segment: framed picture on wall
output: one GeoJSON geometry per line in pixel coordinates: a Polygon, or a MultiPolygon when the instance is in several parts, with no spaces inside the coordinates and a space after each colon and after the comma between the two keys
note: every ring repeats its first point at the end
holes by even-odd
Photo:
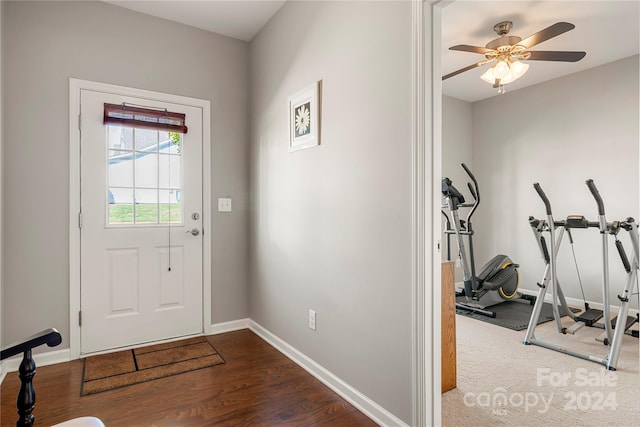
{"type": "Polygon", "coordinates": [[[320,82],[317,81],[292,95],[288,99],[289,131],[289,151],[291,152],[320,145],[320,107],[319,98],[320,82]]]}

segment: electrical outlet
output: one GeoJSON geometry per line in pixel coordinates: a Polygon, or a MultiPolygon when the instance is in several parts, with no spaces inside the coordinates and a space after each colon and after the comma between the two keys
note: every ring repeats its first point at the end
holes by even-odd
{"type": "Polygon", "coordinates": [[[309,310],[308,323],[309,328],[315,331],[316,329],[316,312],[313,310],[309,310]]]}

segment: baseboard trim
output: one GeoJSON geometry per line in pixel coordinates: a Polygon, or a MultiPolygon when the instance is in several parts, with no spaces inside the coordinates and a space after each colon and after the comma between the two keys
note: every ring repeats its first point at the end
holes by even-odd
{"type": "Polygon", "coordinates": [[[248,318],[224,322],[220,323],[212,324],[210,330],[210,335],[214,335],[229,332],[231,332],[244,329],[248,329],[250,324],[250,319],[248,318]]]}
{"type": "MultiPolygon", "coordinates": [[[[70,354],[70,349],[63,349],[33,355],[33,358],[36,364],[36,367],[40,367],[50,365],[67,362],[71,361],[70,354]]],[[[2,361],[2,381],[8,372],[17,372],[22,360],[22,354],[2,361]]]]}
{"type": "Polygon", "coordinates": [[[268,343],[293,361],[327,386],[381,426],[394,426],[403,427],[408,425],[396,417],[381,406],[320,365],[316,362],[278,337],[254,321],[249,319],[249,329],[258,335],[268,343]]]}

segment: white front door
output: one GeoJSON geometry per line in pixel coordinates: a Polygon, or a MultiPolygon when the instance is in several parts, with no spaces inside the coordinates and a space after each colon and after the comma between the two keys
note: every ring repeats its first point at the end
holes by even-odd
{"type": "Polygon", "coordinates": [[[84,354],[199,333],[203,333],[203,297],[202,182],[202,108],[194,107],[82,89],[80,93],[80,177],[81,222],[80,241],[80,257],[81,353],[84,354]],[[119,104],[124,103],[186,114],[187,134],[175,134],[162,131],[132,128],[103,124],[104,103],[119,104]]]}

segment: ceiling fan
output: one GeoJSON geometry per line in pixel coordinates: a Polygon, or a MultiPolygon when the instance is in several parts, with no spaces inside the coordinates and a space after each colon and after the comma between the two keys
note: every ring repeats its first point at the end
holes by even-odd
{"type": "Polygon", "coordinates": [[[565,22],[558,22],[524,39],[517,36],[507,35],[513,26],[512,21],[502,21],[494,26],[494,31],[500,36],[482,47],[467,45],[458,45],[448,48],[454,50],[482,54],[486,59],[443,76],[442,81],[470,70],[492,62],[496,63],[484,73],[481,78],[499,89],[499,93],[504,93],[504,85],[514,81],[526,73],[529,65],[520,61],[531,60],[573,62],[581,60],[586,54],[585,52],[571,51],[529,51],[530,48],[545,41],[562,34],[575,28],[573,24],[565,22]]]}

